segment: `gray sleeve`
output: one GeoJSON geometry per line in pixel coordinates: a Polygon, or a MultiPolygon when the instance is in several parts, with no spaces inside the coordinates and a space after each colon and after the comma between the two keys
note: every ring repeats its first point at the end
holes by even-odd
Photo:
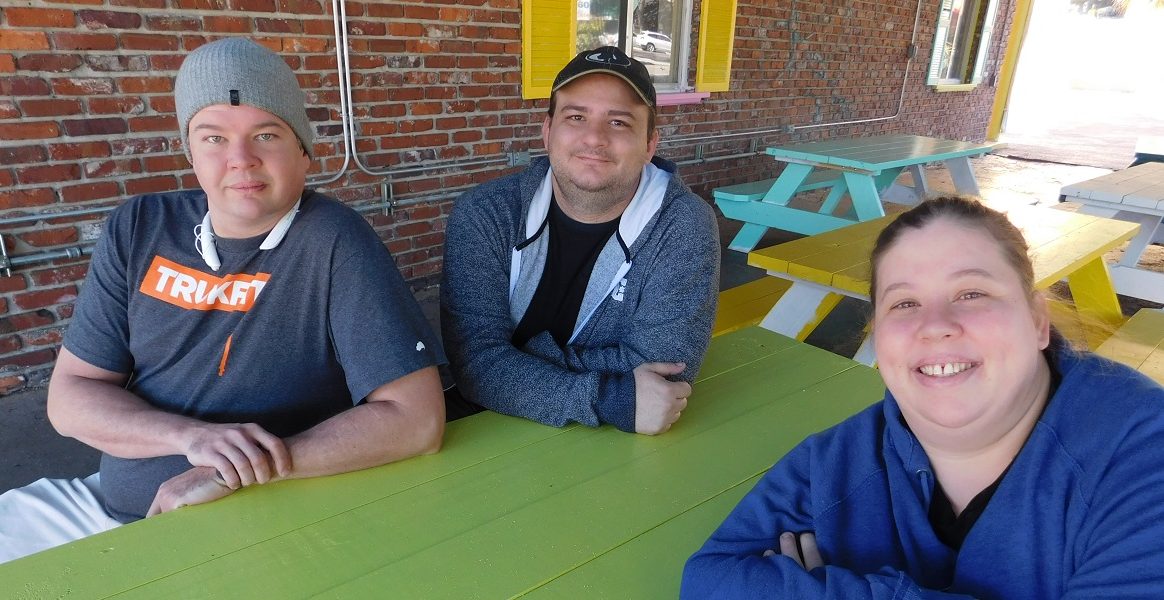
{"type": "Polygon", "coordinates": [[[602,377],[598,372],[573,372],[561,363],[527,353],[510,343],[514,327],[509,311],[510,225],[501,222],[505,218],[482,209],[483,194],[480,189],[459,199],[448,221],[441,292],[443,338],[449,354],[450,365],[462,394],[468,399],[494,411],[527,418],[556,427],[575,422],[597,427],[599,420],[595,408],[602,377]]]}
{"type": "Polygon", "coordinates": [[[127,273],[129,252],[128,243],[132,235],[132,201],[112,212],[95,247],[88,271],[64,340],[64,346],[81,360],[105,370],[128,374],[133,370],[134,362],[129,345],[128,309],[130,290],[127,273]]]}
{"type": "Polygon", "coordinates": [[[359,402],[379,386],[426,367],[445,363],[445,357],[437,339],[385,246],[366,223],[361,222],[345,242],[351,246],[333,269],[327,310],[330,331],[338,360],[343,369],[353,400],[359,402]]]}

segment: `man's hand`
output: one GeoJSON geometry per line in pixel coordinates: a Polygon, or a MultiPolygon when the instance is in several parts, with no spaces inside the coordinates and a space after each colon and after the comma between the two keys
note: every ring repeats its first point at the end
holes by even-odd
{"type": "Polygon", "coordinates": [[[217,471],[230,489],[236,489],[256,483],[265,483],[276,477],[286,477],[292,472],[291,456],[283,441],[255,424],[221,424],[202,423],[191,429],[186,442],[184,454],[191,464],[200,467],[210,467],[217,471]]]}
{"type": "MultiPolygon", "coordinates": [[[[780,554],[791,558],[807,572],[824,565],[813,532],[804,532],[798,535],[792,532],[786,532],[781,534],[779,538],[780,554]]],[[[762,556],[771,556],[776,554],[776,550],[766,550],[762,556]]]]}
{"type": "Polygon", "coordinates": [[[687,405],[687,397],[691,392],[691,387],[687,382],[672,382],[665,377],[681,373],[687,366],[682,363],[645,363],[633,369],[636,391],[635,428],[637,433],[655,435],[666,431],[679,419],[681,412],[687,405]]]}
{"type": "Polygon", "coordinates": [[[160,486],[146,516],[149,517],[189,505],[207,503],[225,497],[234,491],[217,478],[217,473],[213,468],[201,466],[193,468],[168,480],[160,486]]]}

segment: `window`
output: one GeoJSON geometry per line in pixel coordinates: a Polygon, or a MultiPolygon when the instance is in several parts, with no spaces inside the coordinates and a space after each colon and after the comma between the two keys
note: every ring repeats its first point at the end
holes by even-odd
{"type": "Polygon", "coordinates": [[[522,95],[527,99],[548,97],[555,74],[581,50],[607,45],[620,47],[646,65],[659,93],[663,95],[690,91],[688,62],[692,54],[692,18],[694,2],[700,2],[699,45],[695,89],[700,92],[724,91],[728,88],[735,21],[736,0],[522,0],[522,95]]]}
{"type": "Polygon", "coordinates": [[[646,65],[659,92],[688,90],[685,79],[688,51],[686,43],[672,45],[672,40],[686,40],[690,38],[691,7],[690,0],[578,0],[576,52],[605,45],[617,46],[646,65]]]}
{"type": "Polygon", "coordinates": [[[983,78],[998,1],[994,0],[942,0],[935,37],[934,49],[926,84],[939,86],[948,85],[974,85],[980,83],[983,78]]]}

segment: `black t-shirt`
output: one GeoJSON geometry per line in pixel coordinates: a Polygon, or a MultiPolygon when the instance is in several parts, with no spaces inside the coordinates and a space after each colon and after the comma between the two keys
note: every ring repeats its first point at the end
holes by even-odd
{"type": "Polygon", "coordinates": [[[555,198],[550,198],[548,254],[542,276],[528,308],[513,334],[511,342],[519,348],[542,331],[548,331],[559,346],[564,347],[571,337],[594,265],[606,242],[618,227],[619,218],[607,222],[591,224],[574,221],[560,209],[555,198]]]}

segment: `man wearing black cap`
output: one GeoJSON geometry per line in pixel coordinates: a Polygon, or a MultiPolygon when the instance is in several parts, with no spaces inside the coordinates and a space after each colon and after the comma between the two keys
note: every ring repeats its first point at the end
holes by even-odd
{"type": "Polygon", "coordinates": [[[0,562],[153,514],[222,498],[240,487],[286,478],[312,477],[364,468],[439,449],[444,421],[437,364],[444,361],[440,347],[382,242],[361,215],[334,200],[304,187],[312,154],[312,131],[295,75],[281,57],[248,39],[228,38],[201,46],[185,59],[175,81],[175,100],[183,145],[202,189],[132,198],[111,214],[95,253],[48,390],[48,413],[57,430],[103,451],[100,473],[83,480],[42,480],[0,496],[0,562]]]}
{"type": "Polygon", "coordinates": [[[709,342],[717,298],[719,251],[717,229],[712,209],[679,180],[673,163],[654,156],[659,137],[655,128],[656,94],[646,67],[616,48],[604,47],[579,53],[556,77],[541,135],[549,158],[538,158],[525,171],[480,186],[458,199],[448,222],[442,296],[442,332],[458,387],[445,397],[451,418],[485,408],[558,426],[576,421],[593,427],[606,422],[631,433],[660,434],[678,420],[709,342]]]}

